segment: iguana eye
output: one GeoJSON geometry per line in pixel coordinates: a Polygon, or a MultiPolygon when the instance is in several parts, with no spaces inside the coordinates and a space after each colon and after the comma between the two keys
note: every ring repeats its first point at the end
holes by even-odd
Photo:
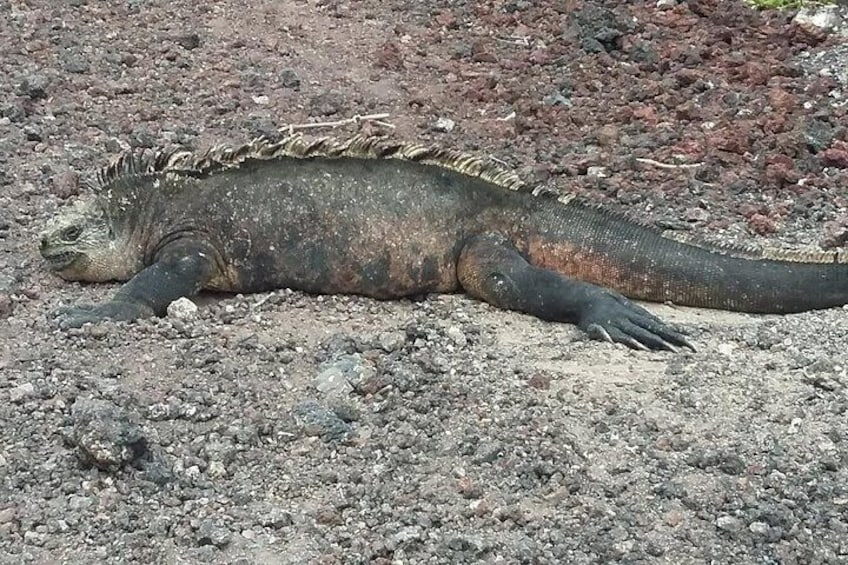
{"type": "Polygon", "coordinates": [[[69,242],[77,241],[82,232],[82,228],[78,226],[71,226],[66,228],[60,233],[62,240],[69,242]]]}

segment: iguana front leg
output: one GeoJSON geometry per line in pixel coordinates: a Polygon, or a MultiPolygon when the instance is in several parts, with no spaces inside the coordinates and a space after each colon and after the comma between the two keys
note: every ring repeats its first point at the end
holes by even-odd
{"type": "Polygon", "coordinates": [[[546,320],[574,323],[595,339],[621,343],[636,349],[664,349],[674,351],[681,346],[693,347],[681,333],[669,327],[651,313],[618,293],[592,284],[574,280],[554,272],[531,265],[511,244],[495,236],[480,236],[471,239],[463,248],[458,264],[458,275],[460,283],[469,294],[499,307],[524,312],[546,320]]]}
{"type": "Polygon", "coordinates": [[[166,245],[156,253],[153,263],[139,272],[120,288],[111,301],[95,305],[80,305],[61,308],[57,312],[60,327],[79,327],[88,322],[97,322],[107,319],[128,321],[151,316],[164,314],[169,304],[180,297],[195,295],[213,275],[216,267],[214,251],[205,243],[189,240],[178,240],[166,245]]]}

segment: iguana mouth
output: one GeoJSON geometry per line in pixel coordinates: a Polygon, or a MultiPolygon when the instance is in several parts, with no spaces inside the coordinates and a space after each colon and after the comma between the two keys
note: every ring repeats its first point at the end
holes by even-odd
{"type": "Polygon", "coordinates": [[[61,271],[69,266],[81,255],[78,251],[61,251],[54,253],[42,252],[42,256],[46,261],[50,269],[57,271],[61,271]]]}

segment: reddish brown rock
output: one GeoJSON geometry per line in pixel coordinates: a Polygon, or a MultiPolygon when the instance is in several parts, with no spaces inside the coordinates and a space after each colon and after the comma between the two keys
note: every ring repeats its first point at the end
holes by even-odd
{"type": "Polygon", "coordinates": [[[455,29],[457,26],[457,18],[451,9],[446,9],[441,11],[435,15],[434,20],[439,26],[449,29],[455,29]]]}
{"type": "Polygon", "coordinates": [[[547,375],[540,373],[535,373],[528,379],[527,384],[532,388],[543,390],[546,390],[550,388],[551,378],[547,375]]]}
{"type": "Polygon", "coordinates": [[[837,219],[826,223],[824,227],[824,236],[819,244],[825,249],[832,248],[840,248],[848,245],[848,214],[837,219]]]}
{"type": "Polygon", "coordinates": [[[792,125],[786,118],[786,114],[771,114],[763,123],[762,129],[767,134],[775,134],[785,132],[791,129],[792,125]]]}
{"type": "Polygon", "coordinates": [[[472,60],[476,62],[496,63],[498,60],[491,47],[487,42],[481,40],[473,43],[471,48],[472,60]]]}
{"type": "Polygon", "coordinates": [[[681,141],[672,147],[672,153],[676,155],[681,155],[686,157],[688,162],[694,162],[701,161],[704,157],[706,152],[704,146],[699,141],[692,139],[686,139],[681,141]]]}
{"type": "Polygon", "coordinates": [[[693,101],[689,100],[679,105],[675,108],[676,118],[682,120],[687,120],[691,121],[700,119],[701,115],[700,106],[693,101]]]}
{"type": "Polygon", "coordinates": [[[390,40],[382,44],[375,54],[376,58],[376,66],[390,70],[402,70],[404,66],[403,56],[399,47],[396,42],[390,40]]]}
{"type": "Polygon", "coordinates": [[[750,61],[743,65],[740,71],[742,75],[750,85],[765,85],[771,75],[769,65],[758,62],[750,61]]]}
{"type": "Polygon", "coordinates": [[[619,128],[615,125],[611,124],[607,124],[602,126],[596,131],[595,136],[600,146],[608,147],[614,145],[618,142],[620,135],[619,128]]]}
{"type": "Polygon", "coordinates": [[[753,214],[748,220],[748,226],[753,232],[759,235],[766,235],[774,233],[777,231],[777,226],[776,222],[767,216],[760,214],[753,214]]]}
{"type": "Polygon", "coordinates": [[[656,110],[652,106],[644,105],[640,105],[633,109],[632,115],[635,120],[638,120],[652,126],[657,124],[658,119],[656,110]]]}
{"type": "Polygon", "coordinates": [[[62,199],[66,199],[80,194],[80,188],[79,175],[75,171],[67,170],[52,177],[51,182],[51,193],[62,199]]]}
{"type": "Polygon", "coordinates": [[[848,168],[848,143],[841,141],[835,141],[831,147],[822,152],[821,158],[825,165],[841,168],[848,168]]]}
{"type": "Polygon", "coordinates": [[[756,214],[765,214],[766,211],[764,206],[750,203],[743,203],[739,205],[738,210],[741,215],[746,218],[749,219],[756,214]]]}
{"type": "Polygon", "coordinates": [[[728,127],[714,132],[709,136],[708,141],[709,145],[717,149],[737,154],[744,154],[750,150],[750,142],[746,133],[740,128],[734,128],[728,127]]]}
{"type": "Polygon", "coordinates": [[[795,109],[798,104],[796,96],[781,88],[777,87],[771,89],[768,94],[769,102],[773,109],[778,111],[787,112],[795,109]]]}
{"type": "Polygon", "coordinates": [[[794,184],[800,179],[800,175],[794,168],[794,164],[791,158],[785,155],[778,154],[769,158],[765,167],[764,174],[764,179],[767,184],[780,187],[786,184],[794,184]]]}

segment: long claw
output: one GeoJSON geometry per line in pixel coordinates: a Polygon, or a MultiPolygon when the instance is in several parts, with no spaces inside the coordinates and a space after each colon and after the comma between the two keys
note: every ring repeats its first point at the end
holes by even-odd
{"type": "Polygon", "coordinates": [[[645,343],[636,338],[620,328],[616,327],[609,328],[609,334],[612,338],[614,342],[623,344],[633,349],[644,351],[649,351],[650,347],[645,343]]]}
{"type": "Polygon", "coordinates": [[[637,349],[643,351],[650,351],[651,349],[647,346],[632,337],[627,336],[622,339],[622,343],[632,348],[637,349]]]}
{"type": "Polygon", "coordinates": [[[613,343],[614,341],[607,330],[599,324],[594,323],[587,326],[585,330],[588,335],[592,338],[599,341],[603,341],[613,343]]]}
{"type": "Polygon", "coordinates": [[[682,344],[683,346],[688,348],[693,352],[697,351],[697,350],[690,340],[684,337],[681,338],[682,344]]]}

